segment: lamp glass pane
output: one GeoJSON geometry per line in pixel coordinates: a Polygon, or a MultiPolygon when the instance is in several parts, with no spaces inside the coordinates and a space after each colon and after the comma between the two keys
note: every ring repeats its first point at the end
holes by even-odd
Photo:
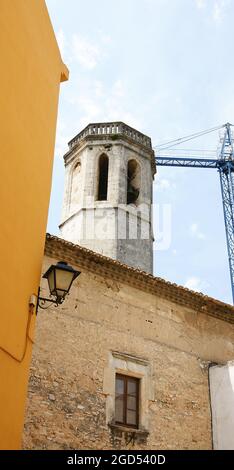
{"type": "Polygon", "coordinates": [[[59,297],[64,297],[64,296],[66,293],[66,291],[58,289],[56,289],[56,296],[59,297]]]}
{"type": "Polygon", "coordinates": [[[73,272],[67,271],[57,268],[55,268],[56,282],[56,286],[57,294],[60,295],[59,291],[62,291],[63,293],[68,291],[72,282],[73,278],[73,272]]]}
{"type": "Polygon", "coordinates": [[[53,295],[55,295],[55,290],[54,275],[54,270],[51,270],[48,276],[48,286],[49,284],[50,293],[53,295]]]}

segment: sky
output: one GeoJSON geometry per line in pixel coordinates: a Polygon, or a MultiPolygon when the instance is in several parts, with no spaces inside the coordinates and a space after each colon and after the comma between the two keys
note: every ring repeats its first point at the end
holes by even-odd
{"type": "MultiPolygon", "coordinates": [[[[70,72],[69,81],[61,84],[52,189],[47,232],[59,235],[58,226],[60,222],[64,182],[63,156],[67,149],[67,142],[91,122],[122,121],[150,136],[154,147],[162,143],[230,122],[234,124],[234,80],[233,45],[234,0],[121,0],[117,2],[108,0],[46,0],[48,9],[63,59],[70,72]]],[[[155,275],[232,304],[231,290],[219,178],[216,170],[182,168],[158,167],[154,183],[154,201],[162,212],[166,204],[171,207],[171,242],[167,249],[154,251],[154,271],[155,275]]],[[[221,133],[217,131],[177,147],[175,155],[190,155],[195,149],[200,156],[216,158],[221,133]]],[[[155,239],[162,228],[156,226],[155,239]]]]}

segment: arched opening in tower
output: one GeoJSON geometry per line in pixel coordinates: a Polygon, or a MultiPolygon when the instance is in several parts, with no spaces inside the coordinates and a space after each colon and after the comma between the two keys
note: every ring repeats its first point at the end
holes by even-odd
{"type": "Polygon", "coordinates": [[[127,204],[133,204],[137,205],[138,200],[140,191],[141,178],[140,165],[135,160],[131,160],[128,162],[127,183],[127,204]]]}
{"type": "Polygon", "coordinates": [[[99,173],[98,192],[98,201],[107,200],[108,182],[108,176],[109,160],[107,156],[105,155],[101,155],[99,159],[99,173]]]}
{"type": "Polygon", "coordinates": [[[79,203],[80,196],[81,176],[81,163],[79,159],[74,166],[72,172],[71,184],[70,201],[70,205],[75,211],[77,210],[77,206],[79,203]]]}

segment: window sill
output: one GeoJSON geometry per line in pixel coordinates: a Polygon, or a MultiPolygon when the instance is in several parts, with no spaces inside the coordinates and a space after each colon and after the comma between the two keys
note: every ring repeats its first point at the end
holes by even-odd
{"type": "Polygon", "coordinates": [[[109,423],[109,425],[108,425],[111,429],[113,431],[129,433],[134,434],[137,436],[146,438],[149,434],[150,433],[146,430],[145,429],[133,428],[118,424],[113,423],[109,423]]]}

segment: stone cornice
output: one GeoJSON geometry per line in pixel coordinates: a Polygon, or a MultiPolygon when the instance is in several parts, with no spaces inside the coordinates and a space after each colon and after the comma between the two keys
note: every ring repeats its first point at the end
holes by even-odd
{"type": "Polygon", "coordinates": [[[70,162],[75,154],[87,145],[91,146],[98,143],[100,145],[103,143],[113,145],[120,145],[124,143],[128,145],[131,148],[135,147],[136,148],[151,160],[152,172],[154,176],[156,171],[155,156],[154,151],[152,148],[151,139],[147,136],[121,122],[116,123],[110,123],[90,124],[68,143],[69,149],[65,154],[63,158],[66,166],[70,162]],[[102,128],[104,132],[98,133],[98,129],[102,128]],[[107,126],[109,126],[108,128],[110,132],[107,133],[107,126]]]}
{"type": "Polygon", "coordinates": [[[53,235],[47,234],[45,246],[45,254],[56,259],[62,259],[72,264],[88,270],[93,273],[104,275],[119,282],[128,284],[134,287],[185,307],[191,308],[199,312],[219,319],[230,323],[234,323],[234,307],[230,305],[205,295],[190,290],[186,288],[151,275],[138,269],[129,266],[80,246],[64,240],[53,235]]]}
{"type": "Polygon", "coordinates": [[[70,148],[80,140],[82,140],[86,137],[91,135],[95,135],[99,137],[103,136],[103,135],[107,136],[111,135],[115,137],[120,134],[129,136],[131,140],[136,141],[134,142],[140,143],[144,146],[152,149],[151,139],[146,135],[142,133],[121,121],[116,122],[111,122],[91,123],[89,124],[73,138],[68,142],[70,148]]]}

